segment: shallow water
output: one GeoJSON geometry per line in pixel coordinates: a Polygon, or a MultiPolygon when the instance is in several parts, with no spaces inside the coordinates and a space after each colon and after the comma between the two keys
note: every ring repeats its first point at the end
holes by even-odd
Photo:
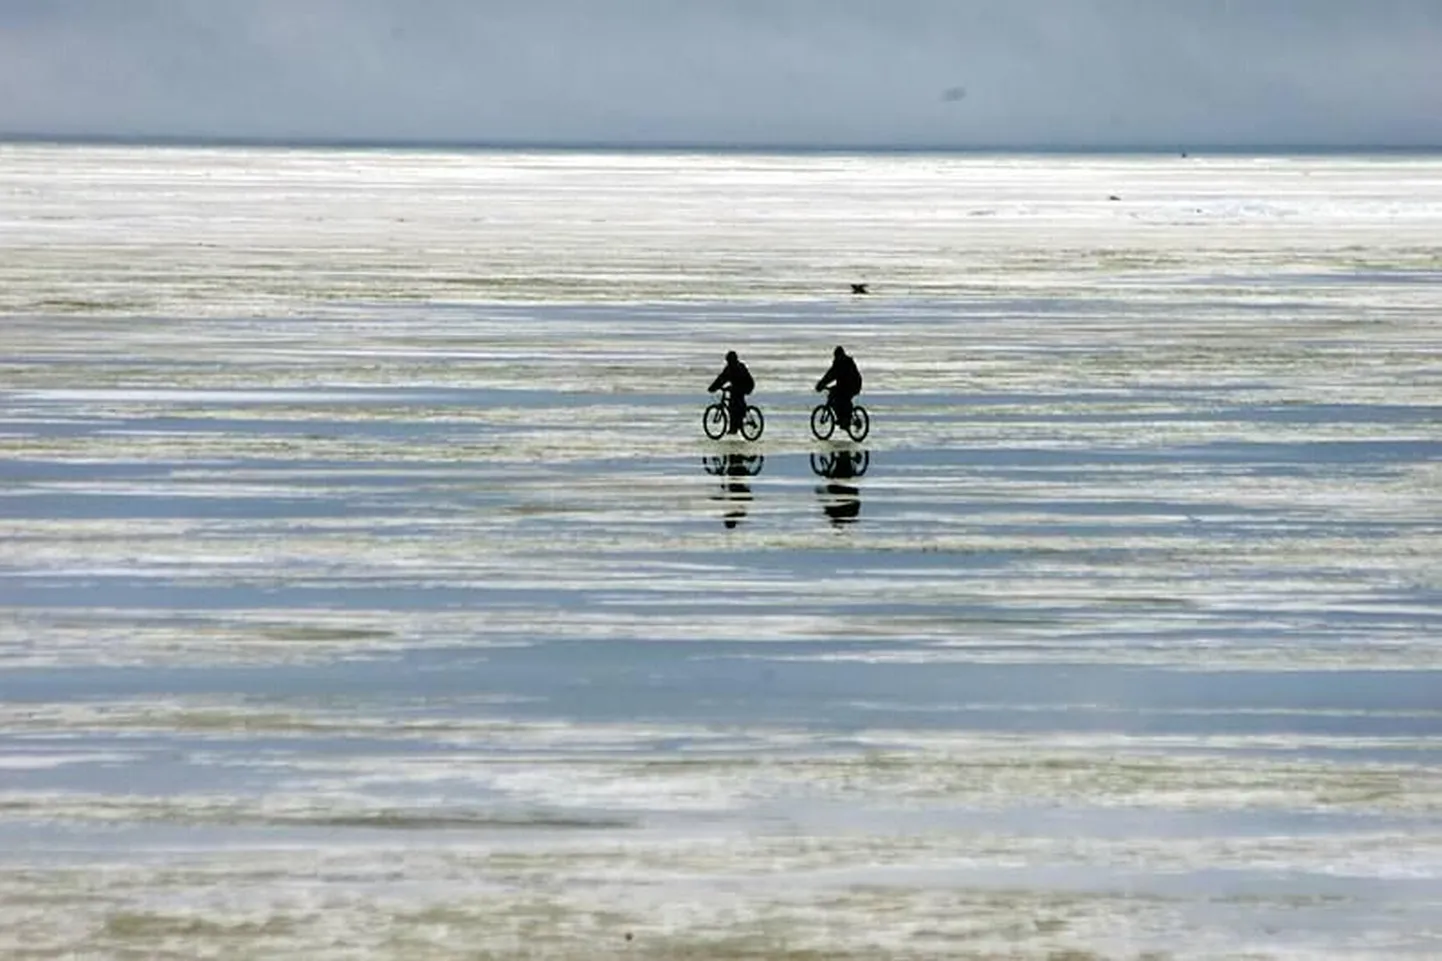
{"type": "Polygon", "coordinates": [[[1387,958],[1442,953],[1442,252],[1442,160],[1431,158],[790,157],[10,147],[0,158],[0,954],[17,957],[597,958],[1387,958]],[[838,339],[860,357],[874,430],[863,446],[808,438],[809,389],[838,339]],[[699,428],[705,385],[731,346],[751,364],[769,424],[759,444],[707,443],[699,428]]]}

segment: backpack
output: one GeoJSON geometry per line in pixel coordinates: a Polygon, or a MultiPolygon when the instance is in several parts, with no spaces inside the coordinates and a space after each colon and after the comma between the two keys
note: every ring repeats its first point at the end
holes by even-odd
{"type": "Polygon", "coordinates": [[[750,373],[748,368],[742,363],[738,362],[734,380],[734,389],[739,393],[744,394],[748,394],[754,391],[755,387],[754,379],[750,373]]]}

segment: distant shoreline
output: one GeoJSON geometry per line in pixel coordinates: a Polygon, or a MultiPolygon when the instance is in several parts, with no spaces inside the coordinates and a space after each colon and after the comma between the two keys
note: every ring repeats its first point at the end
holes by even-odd
{"type": "Polygon", "coordinates": [[[180,148],[247,148],[270,149],[568,153],[791,155],[955,155],[1121,156],[1126,155],[1193,157],[1346,156],[1350,155],[1427,156],[1442,153],[1442,144],[1434,145],[1237,145],[1165,146],[1152,144],[1091,146],[1071,145],[1000,144],[979,146],[842,144],[817,146],[757,143],[727,144],[692,142],[541,141],[348,138],[70,134],[23,132],[0,132],[0,145],[108,146],[180,148]]]}

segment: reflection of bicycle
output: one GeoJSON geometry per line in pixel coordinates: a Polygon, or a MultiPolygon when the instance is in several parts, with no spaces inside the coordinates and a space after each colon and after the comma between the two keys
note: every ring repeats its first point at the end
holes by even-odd
{"type": "Polygon", "coordinates": [[[864,475],[869,467],[870,455],[866,450],[854,451],[845,449],[810,454],[810,464],[813,472],[827,479],[827,483],[816,488],[824,513],[833,525],[839,526],[854,523],[859,519],[861,504],[859,487],[852,482],[864,475]]]}
{"type": "MultiPolygon", "coordinates": [[[[838,421],[836,412],[829,402],[817,406],[812,412],[810,422],[811,429],[815,437],[820,440],[826,440],[832,436],[838,421]]],[[[868,435],[870,426],[869,415],[865,408],[858,404],[853,404],[849,423],[845,424],[845,431],[853,441],[860,442],[868,435]]]]}
{"type": "MultiPolygon", "coordinates": [[[[719,399],[705,408],[703,415],[703,429],[707,437],[717,440],[730,431],[730,390],[723,389],[719,399]]],[[[759,408],[753,405],[746,405],[739,429],[741,436],[748,441],[754,441],[760,438],[764,429],[764,418],[759,408]]]]}
{"type": "Polygon", "coordinates": [[[722,522],[727,529],[735,529],[747,515],[747,506],[753,498],[748,480],[760,473],[765,460],[760,454],[744,454],[734,451],[728,451],[724,453],[704,456],[702,460],[703,469],[708,474],[722,478],[719,492],[711,494],[711,499],[723,503],[722,522]]]}
{"type": "Polygon", "coordinates": [[[759,475],[764,465],[764,456],[757,454],[746,455],[736,454],[724,454],[722,455],[709,455],[702,458],[703,469],[709,474],[716,476],[746,477],[759,475]]]}
{"type": "Polygon", "coordinates": [[[870,456],[868,451],[852,451],[841,450],[822,453],[811,453],[810,458],[810,467],[816,475],[830,479],[851,479],[863,477],[869,467],[870,456]]]}

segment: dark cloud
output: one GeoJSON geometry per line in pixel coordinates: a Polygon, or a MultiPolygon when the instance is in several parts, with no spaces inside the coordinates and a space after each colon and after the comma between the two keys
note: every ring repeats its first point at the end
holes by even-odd
{"type": "Polygon", "coordinates": [[[1442,145],[1442,3],[1437,0],[1216,0],[1204,3],[1157,0],[713,0],[411,0],[125,0],[0,0],[0,130],[67,134],[813,145],[1442,145]]]}

